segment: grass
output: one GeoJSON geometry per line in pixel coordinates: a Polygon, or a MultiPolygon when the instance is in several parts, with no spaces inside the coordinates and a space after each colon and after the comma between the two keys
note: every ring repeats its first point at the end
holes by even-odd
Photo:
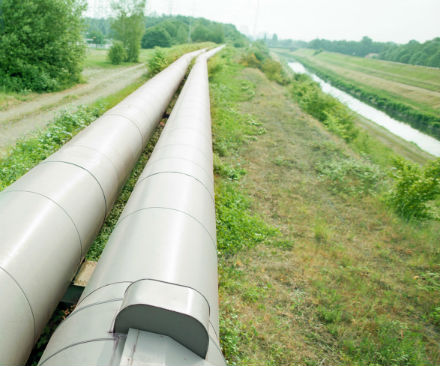
{"type": "Polygon", "coordinates": [[[219,257],[219,286],[221,313],[221,342],[226,357],[230,365],[435,365],[440,363],[439,290],[440,252],[438,245],[440,226],[436,221],[403,221],[383,203],[381,193],[392,184],[387,174],[394,154],[369,135],[367,140],[346,142],[330,133],[323,125],[305,113],[292,99],[288,89],[270,81],[258,70],[241,67],[239,51],[222,51],[213,61],[216,71],[211,74],[211,90],[214,139],[219,257]]]}
{"type": "MultiPolygon", "coordinates": [[[[134,65],[137,63],[124,63],[121,65],[114,65],[108,60],[107,56],[108,50],[104,49],[87,48],[86,57],[84,64],[84,69],[98,68],[102,69],[102,68],[106,69],[119,68],[134,65]]],[[[153,51],[152,50],[140,49],[139,62],[145,63],[151,55],[153,51]]]]}
{"type": "MultiPolygon", "coordinates": [[[[415,86],[425,89],[435,91],[440,91],[440,72],[435,68],[411,65],[375,59],[349,56],[336,53],[326,52],[322,52],[317,55],[318,59],[329,64],[357,71],[382,78],[387,80],[394,81],[408,85],[415,86]]],[[[316,51],[303,49],[297,52],[297,53],[306,57],[310,56],[316,51]]]]}

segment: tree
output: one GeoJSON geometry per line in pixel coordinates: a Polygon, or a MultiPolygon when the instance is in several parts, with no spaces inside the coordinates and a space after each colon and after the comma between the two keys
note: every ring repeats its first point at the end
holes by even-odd
{"type": "Polygon", "coordinates": [[[103,45],[105,42],[105,37],[103,33],[99,30],[95,29],[97,30],[93,30],[87,33],[87,38],[89,39],[88,43],[89,43],[97,45],[103,45]]]}
{"type": "Polygon", "coordinates": [[[155,46],[162,47],[170,47],[172,42],[170,34],[161,26],[155,26],[147,29],[142,39],[142,47],[147,49],[157,47],[155,46]]]}
{"type": "Polygon", "coordinates": [[[146,2],[146,0],[121,0],[113,3],[112,6],[116,14],[116,18],[112,21],[112,29],[115,34],[115,38],[121,42],[126,50],[127,56],[126,61],[131,62],[138,62],[139,58],[139,54],[142,37],[145,31],[145,18],[144,13],[146,2]]]}
{"type": "Polygon", "coordinates": [[[432,218],[433,216],[430,211],[429,202],[436,199],[440,194],[440,159],[433,160],[428,163],[422,168],[415,164],[410,163],[402,159],[398,159],[395,163],[396,168],[394,173],[395,181],[394,186],[388,194],[387,198],[389,203],[399,215],[408,220],[415,218],[416,219],[432,218]]]}
{"type": "Polygon", "coordinates": [[[82,68],[82,63],[85,53],[85,46],[82,35],[83,26],[81,16],[86,7],[85,2],[81,0],[1,0],[0,5],[0,85],[10,90],[17,90],[50,91],[62,88],[79,81],[82,68]]]}
{"type": "Polygon", "coordinates": [[[108,53],[108,59],[109,59],[111,63],[117,65],[122,63],[127,58],[126,51],[121,41],[114,41],[108,53]]]}

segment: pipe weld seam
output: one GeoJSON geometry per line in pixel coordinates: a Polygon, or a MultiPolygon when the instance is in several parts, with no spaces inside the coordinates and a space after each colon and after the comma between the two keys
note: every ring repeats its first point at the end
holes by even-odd
{"type": "Polygon", "coordinates": [[[170,134],[174,131],[178,131],[183,130],[194,132],[198,134],[200,136],[204,138],[212,138],[212,135],[210,134],[208,135],[200,131],[200,128],[179,127],[175,127],[171,125],[170,125],[168,129],[163,136],[167,136],[165,135],[170,134]]]}
{"type": "MultiPolygon", "coordinates": [[[[112,159],[105,154],[101,151],[92,147],[86,145],[74,143],[75,142],[70,142],[71,146],[66,146],[65,150],[66,149],[68,148],[79,147],[93,151],[102,156],[109,162],[113,169],[117,178],[119,179],[118,169],[116,167],[112,159]]],[[[41,162],[44,163],[45,161],[41,162]]]]}
{"type": "Polygon", "coordinates": [[[134,284],[141,281],[148,281],[157,282],[165,284],[172,285],[184,288],[187,288],[192,290],[196,292],[203,297],[208,306],[208,312],[210,315],[211,311],[211,307],[209,302],[206,296],[200,291],[192,287],[187,285],[183,285],[178,283],[161,280],[152,278],[141,278],[136,280],[131,282],[131,283],[126,289],[124,293],[124,298],[125,296],[125,292],[127,292],[128,288],[129,287],[134,284]]]}
{"type": "Polygon", "coordinates": [[[19,282],[15,279],[15,277],[10,274],[6,269],[1,266],[0,265],[0,269],[4,271],[14,282],[22,293],[26,300],[28,304],[30,311],[32,315],[33,321],[33,329],[34,337],[33,335],[34,342],[37,340],[36,323],[34,312],[28,297],[27,296],[24,290],[21,286],[19,282]]]}
{"type": "Polygon", "coordinates": [[[80,262],[83,255],[83,245],[82,241],[81,236],[77,227],[76,224],[73,219],[65,209],[53,199],[45,195],[38,192],[37,192],[26,190],[10,189],[12,190],[7,190],[6,193],[9,192],[23,192],[38,195],[43,197],[47,199],[53,203],[63,211],[70,220],[75,228],[76,231],[78,236],[80,248],[80,257],[79,262],[80,262]]]}
{"type": "Polygon", "coordinates": [[[88,297],[97,291],[103,288],[114,285],[128,283],[126,284],[130,284],[133,282],[131,281],[119,281],[115,282],[101,286],[93,290],[84,297],[80,299],[81,300],[77,303],[76,308],[88,297]]]}
{"type": "Polygon", "coordinates": [[[58,354],[70,348],[72,348],[76,346],[88,343],[102,341],[115,341],[114,337],[110,338],[97,338],[89,340],[82,341],[73,343],[60,349],[52,354],[45,359],[46,360],[40,361],[39,365],[41,366],[49,360],[58,354]]]}
{"type": "Polygon", "coordinates": [[[219,336],[214,326],[211,321],[211,319],[209,319],[209,322],[216,336],[218,341],[219,341],[219,336]]]}
{"type": "Polygon", "coordinates": [[[157,151],[166,148],[178,146],[182,146],[189,147],[200,152],[203,157],[211,164],[211,159],[210,159],[204,154],[207,152],[203,151],[197,147],[193,146],[195,145],[181,143],[177,143],[175,144],[171,144],[159,146],[155,147],[154,151],[152,152],[157,151]]]}
{"type": "Polygon", "coordinates": [[[85,171],[95,180],[99,187],[103,196],[104,202],[104,221],[106,216],[108,208],[107,204],[107,200],[104,189],[103,188],[101,184],[95,175],[89,170],[75,163],[61,160],[51,160],[49,161],[44,161],[40,164],[57,163],[62,163],[75,166],[85,171]]]}
{"type": "Polygon", "coordinates": [[[193,179],[202,185],[205,190],[207,191],[211,198],[214,204],[215,204],[215,199],[210,191],[206,185],[199,179],[189,174],[177,171],[173,171],[169,170],[171,171],[162,171],[154,173],[151,174],[141,178],[137,183],[138,184],[139,184],[145,180],[154,176],[162,174],[176,174],[183,175],[189,177],[193,179]]]}
{"type": "Polygon", "coordinates": [[[217,343],[217,342],[209,333],[208,336],[211,341],[210,343],[212,343],[217,350],[218,350],[224,360],[224,358],[223,354],[221,350],[221,349],[217,343]]]}
{"type": "MultiPolygon", "coordinates": [[[[177,286],[181,287],[188,288],[195,291],[201,295],[205,300],[208,304],[209,312],[210,314],[211,308],[210,304],[206,296],[200,291],[190,286],[179,284],[180,283],[170,282],[153,278],[140,278],[133,281],[122,281],[110,283],[101,286],[95,289],[82,299],[81,298],[81,302],[89,296],[101,289],[106,287],[124,283],[128,283],[129,284],[125,290],[124,291],[124,296],[128,287],[132,284],[141,281],[151,281],[163,283],[177,286]]],[[[81,310],[79,309],[71,313],[71,315],[76,311],[77,311],[81,310]]],[[[88,307],[89,305],[85,305],[84,308],[88,307]]],[[[81,303],[78,303],[77,305],[77,306],[81,303]]],[[[90,305],[90,306],[94,304],[96,303],[94,303],[90,305]]],[[[66,318],[67,319],[70,315],[66,318]]]]}
{"type": "Polygon", "coordinates": [[[144,143],[144,139],[146,139],[143,134],[141,130],[137,124],[132,120],[124,115],[120,113],[114,112],[110,113],[104,115],[108,116],[117,116],[121,117],[125,119],[135,126],[141,138],[141,150],[143,147],[144,143]]]}
{"type": "Polygon", "coordinates": [[[139,209],[134,211],[120,219],[115,226],[115,227],[114,231],[118,225],[123,221],[129,217],[142,211],[144,211],[154,209],[158,209],[174,211],[180,213],[181,213],[191,218],[195,221],[206,231],[210,238],[212,242],[212,245],[217,253],[217,249],[216,242],[209,231],[197,218],[186,212],[178,209],[168,207],[154,206],[152,207],[148,207],[139,209]]]}
{"type": "MultiPolygon", "coordinates": [[[[114,302],[120,301],[122,302],[124,298],[122,297],[118,298],[113,298],[108,300],[100,301],[80,307],[81,308],[76,307],[75,310],[66,317],[63,322],[68,320],[69,319],[70,319],[75,315],[83,310],[88,309],[88,308],[109,303],[114,302]]],[[[59,327],[55,330],[54,334],[55,334],[59,327]]]]}
{"type": "Polygon", "coordinates": [[[208,171],[201,165],[193,161],[193,160],[180,157],[164,157],[156,159],[153,156],[148,162],[149,166],[150,166],[160,161],[165,160],[181,160],[189,162],[197,166],[203,170],[207,175],[208,177],[212,175],[213,173],[212,171],[208,171]]]}

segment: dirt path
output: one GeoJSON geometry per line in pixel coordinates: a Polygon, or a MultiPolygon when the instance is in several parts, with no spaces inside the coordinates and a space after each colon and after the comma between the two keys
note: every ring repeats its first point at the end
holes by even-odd
{"type": "Polygon", "coordinates": [[[144,64],[140,64],[126,68],[97,71],[90,71],[90,75],[86,75],[89,79],[87,84],[81,84],[61,92],[44,94],[38,96],[30,101],[21,103],[0,113],[0,156],[4,154],[8,147],[12,145],[20,138],[38,129],[43,127],[52,120],[57,113],[67,108],[73,108],[85,104],[90,104],[103,97],[113,94],[131,84],[144,74],[146,70],[144,64]]]}

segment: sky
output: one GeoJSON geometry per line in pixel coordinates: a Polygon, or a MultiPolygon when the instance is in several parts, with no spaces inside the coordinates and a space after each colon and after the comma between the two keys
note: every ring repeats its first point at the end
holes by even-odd
{"type": "MultiPolygon", "coordinates": [[[[249,35],[277,34],[279,38],[284,39],[288,38],[308,41],[318,37],[333,40],[359,40],[366,35],[377,41],[393,41],[399,43],[406,43],[410,40],[415,39],[422,42],[440,36],[440,0],[147,0],[147,13],[188,15],[207,18],[213,20],[236,25],[239,30],[249,35]]],[[[89,0],[89,3],[101,1],[106,2],[110,0],[89,0]]]]}

